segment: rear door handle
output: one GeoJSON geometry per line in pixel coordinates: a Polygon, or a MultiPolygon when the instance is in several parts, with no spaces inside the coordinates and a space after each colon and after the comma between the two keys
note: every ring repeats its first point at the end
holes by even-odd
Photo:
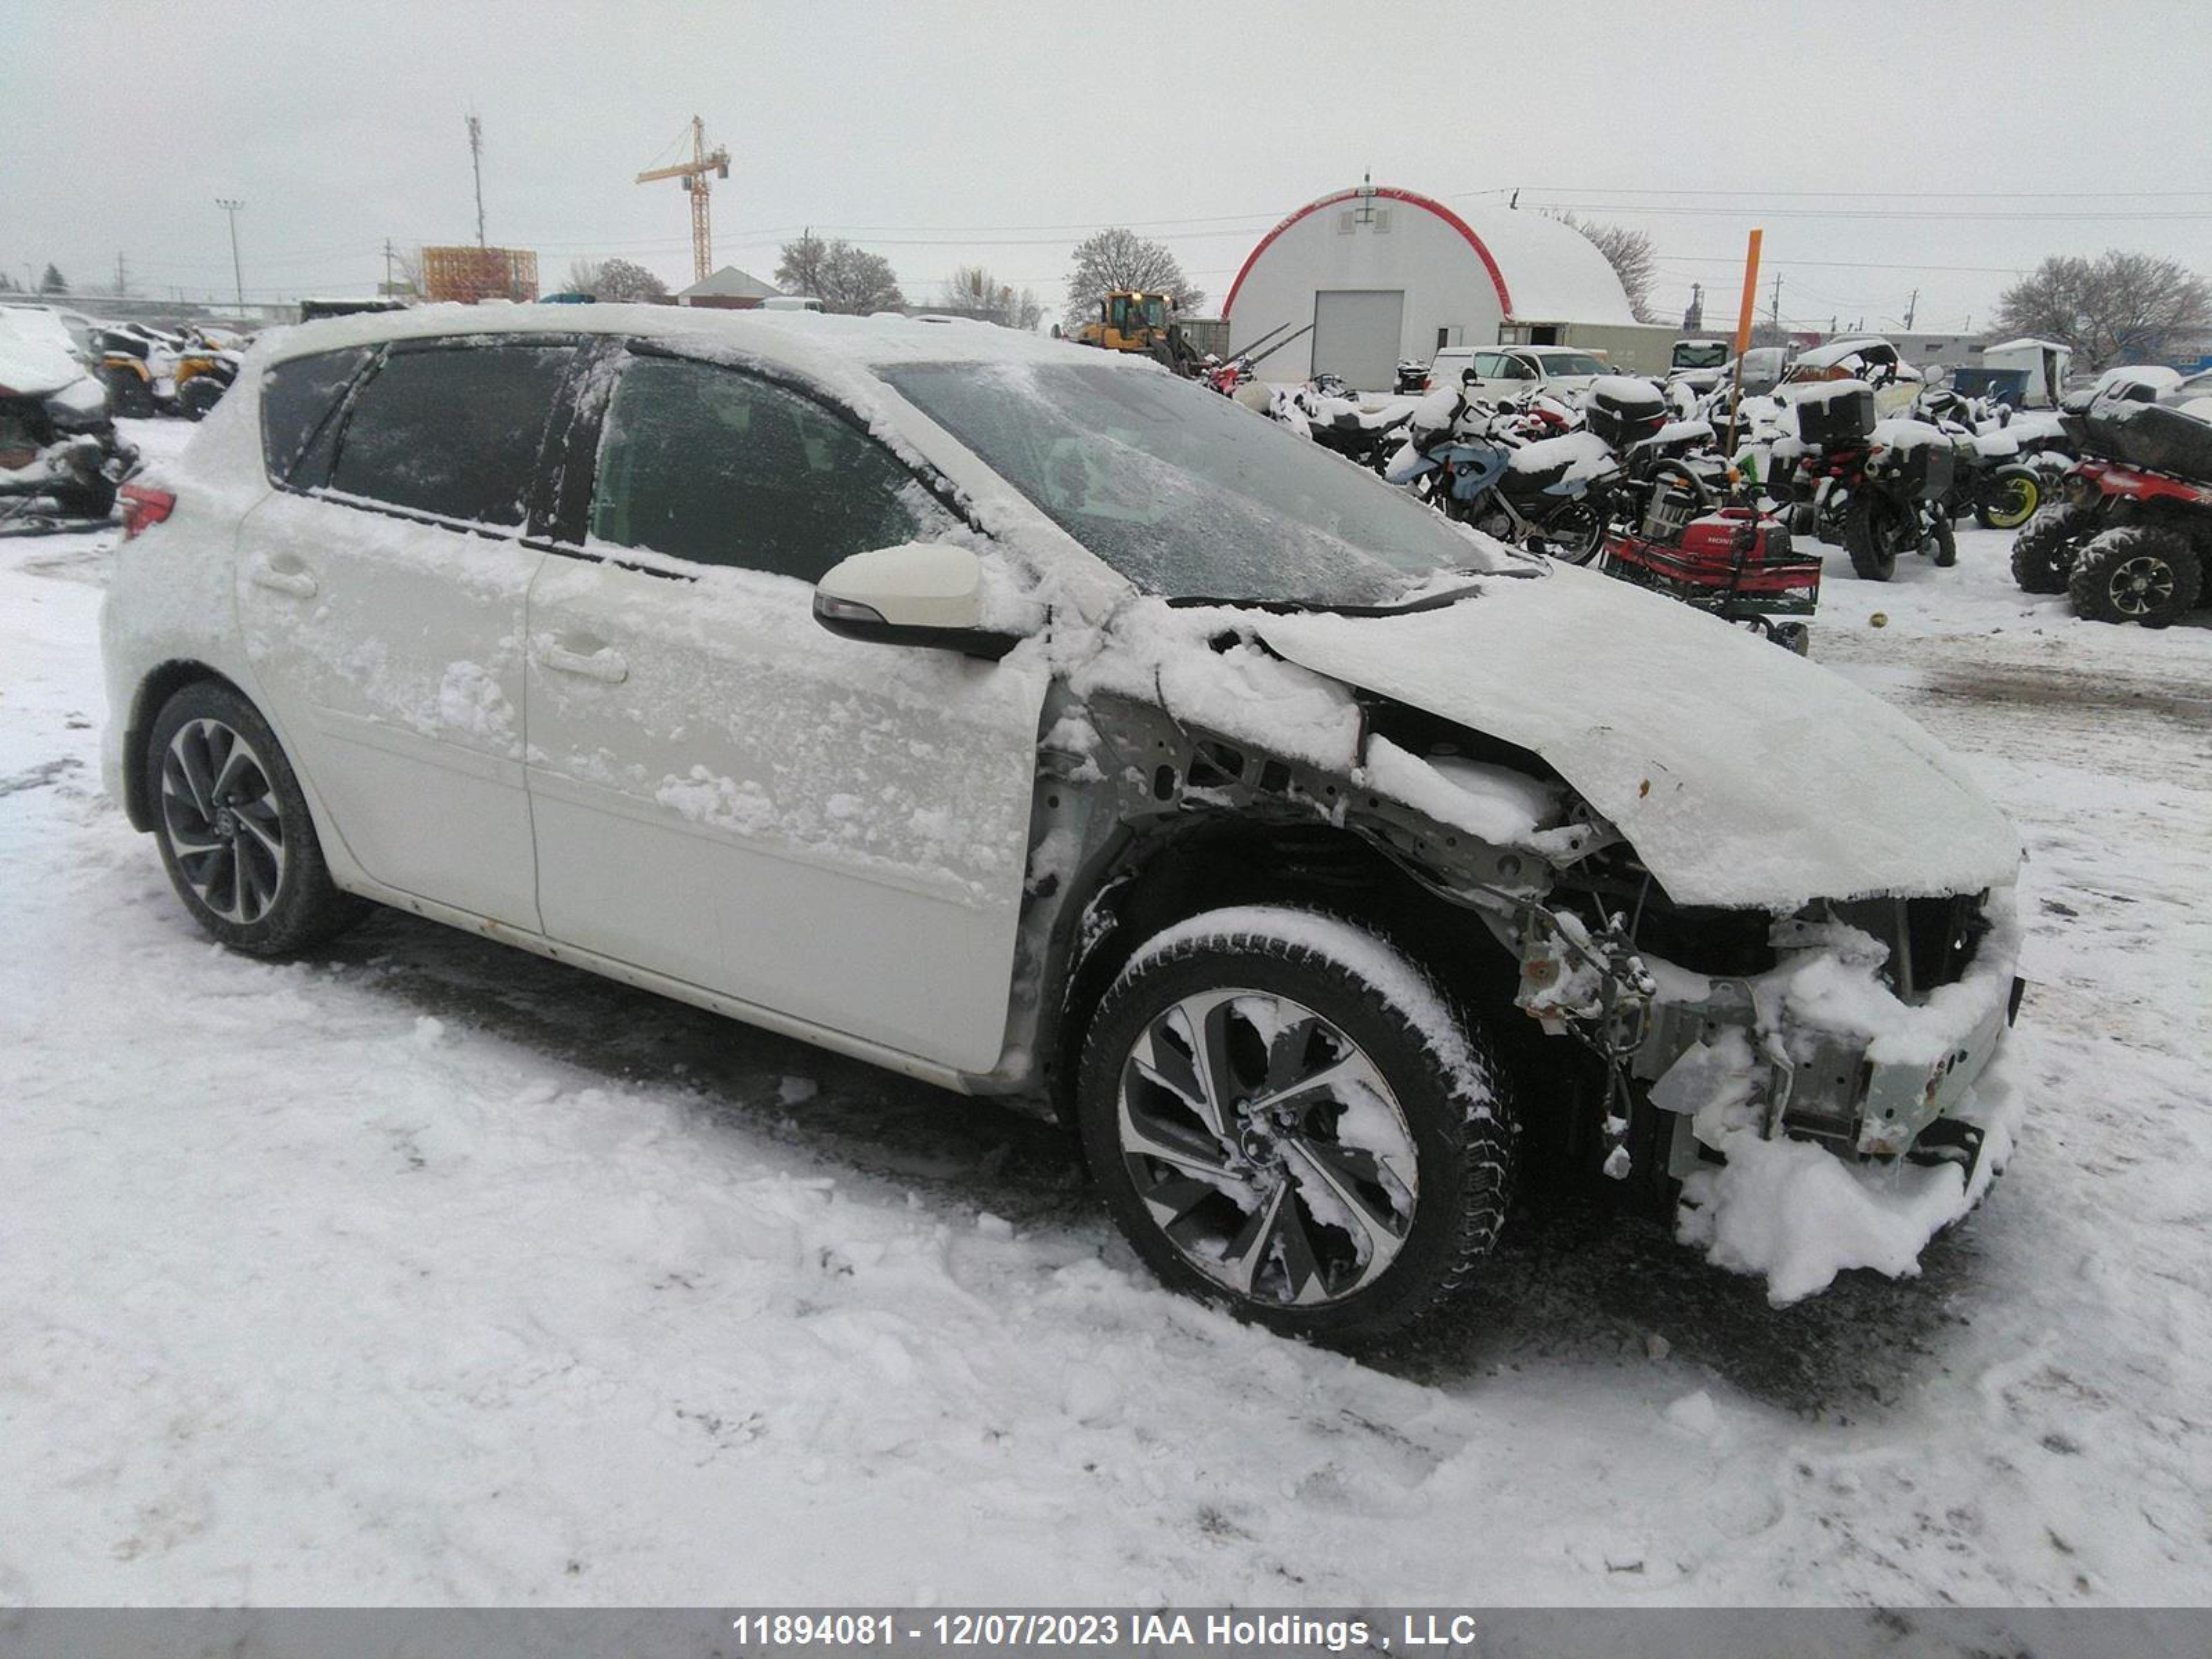
{"type": "Polygon", "coordinates": [[[588,653],[574,651],[547,643],[538,649],[537,660],[546,668],[612,684],[622,684],[629,676],[627,661],[611,648],[602,647],[588,653]]]}
{"type": "Polygon", "coordinates": [[[257,563],[250,571],[250,579],[256,586],[300,599],[312,598],[318,591],[318,584],[314,577],[304,570],[279,568],[266,563],[257,563]]]}

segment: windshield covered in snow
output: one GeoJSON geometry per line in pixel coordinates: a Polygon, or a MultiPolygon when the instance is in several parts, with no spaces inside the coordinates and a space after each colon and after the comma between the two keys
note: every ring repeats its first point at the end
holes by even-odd
{"type": "Polygon", "coordinates": [[[878,371],[896,390],[969,447],[1073,537],[1143,589],[1168,597],[1297,600],[1355,605],[1388,604],[1414,582],[1440,570],[1498,568],[1498,558],[1439,515],[1341,459],[1228,399],[1184,381],[1105,365],[939,364],[890,365],[878,371]]]}

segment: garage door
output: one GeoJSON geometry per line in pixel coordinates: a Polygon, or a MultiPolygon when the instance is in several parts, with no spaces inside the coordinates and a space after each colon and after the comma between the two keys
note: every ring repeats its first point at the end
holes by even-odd
{"type": "Polygon", "coordinates": [[[1394,388],[1395,366],[1401,349],[1404,295],[1403,290],[1328,290],[1316,293],[1315,339],[1312,356],[1314,374],[1334,373],[1359,392],[1388,392],[1394,388]]]}

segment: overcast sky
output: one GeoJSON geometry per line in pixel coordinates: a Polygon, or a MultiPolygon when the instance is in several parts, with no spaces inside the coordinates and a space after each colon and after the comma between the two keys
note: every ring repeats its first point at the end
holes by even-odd
{"type": "Polygon", "coordinates": [[[120,252],[135,291],[230,292],[230,254],[217,196],[244,198],[238,221],[248,297],[373,291],[385,246],[474,239],[465,114],[482,117],[489,239],[537,250],[550,288],[577,256],[633,258],[677,285],[690,279],[687,209],[676,184],[634,185],[698,112],[735,163],[714,194],[715,261],[772,275],[779,244],[806,224],[884,252],[913,299],[927,300],[957,263],[977,261],[1057,307],[1072,242],[1099,225],[1124,222],[1164,239],[1217,305],[1247,251],[1274,219],[1361,176],[1460,202],[1520,189],[1522,207],[1561,205],[1648,228],[1666,261],[1656,308],[1678,316],[1693,278],[1709,283],[1708,323],[1733,318],[1745,230],[1763,224],[1786,319],[1894,327],[1917,285],[1922,330],[1984,319],[2012,273],[2048,253],[2152,249],[2212,273],[2212,4],[2206,0],[1804,4],[1200,3],[1030,3],[421,4],[325,0],[179,5],[0,0],[0,265],[16,279],[52,259],[78,289],[110,285],[120,252]]]}

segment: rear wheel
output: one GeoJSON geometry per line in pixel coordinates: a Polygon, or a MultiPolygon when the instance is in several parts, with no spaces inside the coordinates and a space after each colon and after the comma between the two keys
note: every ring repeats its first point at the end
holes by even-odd
{"type": "Polygon", "coordinates": [[[1215,911],[1176,927],[1141,949],[1103,1001],[1085,1045],[1077,1109],[1086,1155],[1118,1224],[1151,1269],[1169,1286],[1285,1334],[1348,1341],[1397,1331],[1435,1311],[1492,1245],[1504,1213],[1512,1140],[1506,1091],[1482,1030],[1409,959],[1380,938],[1348,922],[1296,908],[1255,907],[1215,911]]]}
{"type": "Polygon", "coordinates": [[[2086,619],[2117,623],[2135,623],[2151,628],[2164,628],[2197,605],[2203,570],[2197,551],[2181,532],[2153,525],[2132,525],[2108,530],[2094,538],[2082,550],[2068,584],[2075,614],[2086,619]]]}
{"type": "Polygon", "coordinates": [[[2042,499],[2042,482],[2035,472],[2026,466],[2009,465],[1997,469],[1980,493],[1974,511],[1977,520],[1984,528],[2014,530],[2027,523],[2035,515],[2042,499]]]}
{"type": "Polygon", "coordinates": [[[1917,550],[1921,538],[1918,514],[1913,507],[1873,489],[1863,489],[1851,498],[1844,514],[1843,540],[1856,574],[1863,580],[1887,582],[1893,574],[1899,556],[1917,550]]]}
{"type": "Polygon", "coordinates": [[[176,891],[201,927],[229,946],[260,957],[288,954],[335,933],[356,921],[366,908],[362,902],[340,892],[330,879],[303,793],[272,731],[249,702],[226,685],[206,680],[181,689],[163,708],[152,726],[146,757],[157,843],[176,891]]]}
{"type": "Polygon", "coordinates": [[[2041,595],[2066,592],[2069,575],[2081,545],[2096,532],[2099,516],[2094,504],[2057,502],[2042,507],[2014,538],[2010,563],[2016,583],[2025,592],[2041,595]]]}
{"type": "Polygon", "coordinates": [[[1602,547],[1608,512],[1607,505],[1601,497],[1585,496],[1560,506],[1545,522],[1538,533],[1549,556],[1568,564],[1587,565],[1602,547]]]}

